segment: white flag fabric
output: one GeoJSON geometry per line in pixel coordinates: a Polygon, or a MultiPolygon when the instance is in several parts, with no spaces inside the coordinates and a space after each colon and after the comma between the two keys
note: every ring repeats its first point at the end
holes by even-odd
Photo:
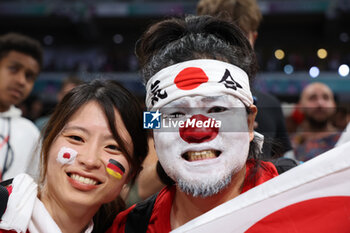
{"type": "Polygon", "coordinates": [[[345,144],[320,155],[258,186],[219,206],[176,229],[171,232],[174,233],[184,232],[193,233],[213,232],[218,233],[237,233],[241,232],[254,233],[260,232],[275,233],[279,232],[288,233],[341,233],[350,232],[350,142],[345,144]]]}

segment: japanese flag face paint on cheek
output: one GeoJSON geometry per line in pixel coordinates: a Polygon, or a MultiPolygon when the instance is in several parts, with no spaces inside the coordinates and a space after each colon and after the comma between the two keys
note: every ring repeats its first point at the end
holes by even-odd
{"type": "Polygon", "coordinates": [[[106,168],[107,172],[112,176],[117,179],[122,179],[124,172],[125,174],[125,169],[123,165],[117,161],[113,159],[109,159],[109,162],[106,168]]]}
{"type": "Polygon", "coordinates": [[[58,153],[58,157],[57,155],[56,161],[62,164],[73,164],[78,153],[78,152],[73,149],[66,147],[61,147],[60,151],[58,153]]]}

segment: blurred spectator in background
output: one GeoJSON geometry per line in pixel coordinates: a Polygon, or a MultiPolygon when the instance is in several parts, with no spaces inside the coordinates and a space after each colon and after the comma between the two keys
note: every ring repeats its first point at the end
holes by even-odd
{"type": "Polygon", "coordinates": [[[1,174],[0,179],[7,179],[13,177],[19,173],[24,172],[34,150],[39,137],[39,132],[35,125],[27,119],[21,117],[22,112],[15,106],[27,98],[32,90],[35,81],[41,69],[42,65],[43,53],[42,48],[39,42],[26,36],[14,33],[11,33],[0,36],[0,170],[1,174]]]}
{"type": "MultiPolygon", "coordinates": [[[[281,105],[277,98],[269,94],[261,92],[252,88],[252,93],[255,99],[255,103],[258,109],[258,113],[256,119],[256,131],[264,135],[265,141],[263,148],[263,158],[279,157],[288,151],[292,150],[291,144],[286,129],[284,117],[282,113],[281,105]]],[[[228,21],[232,23],[237,24],[247,37],[253,48],[258,35],[257,31],[262,18],[262,15],[256,0],[200,0],[197,5],[197,15],[208,15],[215,16],[228,21]]]]}
{"type": "MultiPolygon", "coordinates": [[[[62,83],[59,91],[57,94],[57,103],[59,103],[68,92],[75,87],[81,84],[83,84],[83,82],[78,76],[74,75],[70,75],[64,79],[62,83]]],[[[50,116],[49,115],[38,118],[35,122],[35,125],[41,130],[45,127],[46,123],[47,123],[50,116]]]]}
{"type": "Polygon", "coordinates": [[[306,86],[301,93],[299,102],[297,106],[299,110],[303,115],[303,121],[298,128],[296,133],[292,138],[293,147],[295,152],[295,158],[300,161],[306,161],[334,147],[339,138],[340,134],[337,129],[333,126],[332,121],[336,108],[333,92],[326,84],[315,82],[306,86]]]}

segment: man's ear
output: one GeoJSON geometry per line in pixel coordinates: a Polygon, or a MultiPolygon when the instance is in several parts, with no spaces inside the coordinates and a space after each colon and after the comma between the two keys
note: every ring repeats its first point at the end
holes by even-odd
{"type": "Polygon", "coordinates": [[[248,125],[249,135],[250,141],[252,141],[254,137],[254,124],[257,113],[257,111],[258,111],[256,106],[255,105],[251,105],[249,108],[249,112],[247,120],[248,125]]]}

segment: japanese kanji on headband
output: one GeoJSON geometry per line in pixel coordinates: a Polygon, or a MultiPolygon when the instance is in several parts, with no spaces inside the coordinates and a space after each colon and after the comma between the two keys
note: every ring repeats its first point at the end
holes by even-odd
{"type": "Polygon", "coordinates": [[[253,105],[253,100],[249,85],[249,78],[245,71],[234,65],[222,61],[206,59],[199,59],[197,60],[192,60],[180,63],[164,68],[157,73],[148,81],[146,89],[147,90],[146,103],[148,109],[153,110],[158,109],[171,102],[172,101],[185,96],[199,95],[206,96],[216,96],[226,94],[232,95],[239,99],[247,106],[253,105]]]}

